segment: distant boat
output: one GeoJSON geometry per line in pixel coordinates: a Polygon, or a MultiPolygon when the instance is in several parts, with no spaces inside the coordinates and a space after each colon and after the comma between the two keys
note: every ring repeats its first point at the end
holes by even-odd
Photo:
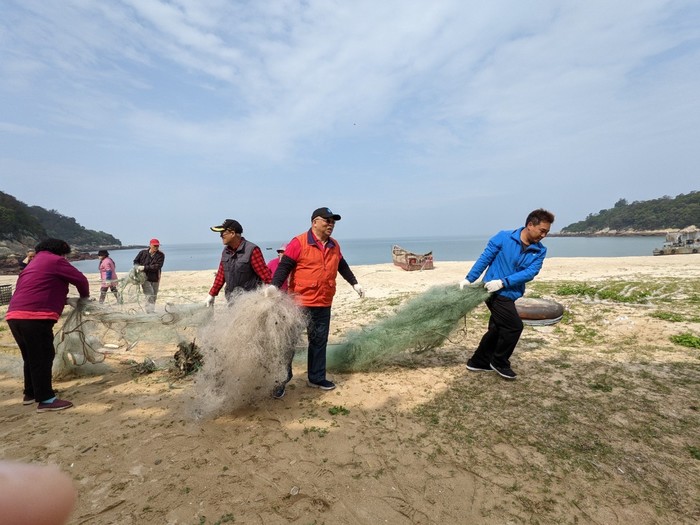
{"type": "Polygon", "coordinates": [[[394,245],[392,249],[392,259],[394,264],[407,271],[424,270],[433,269],[433,258],[432,251],[424,254],[416,254],[408,251],[398,245],[394,245]]]}
{"type": "Polygon", "coordinates": [[[680,231],[666,234],[666,241],[662,247],[653,250],[653,255],[697,254],[700,250],[700,230],[690,227],[680,231]]]}

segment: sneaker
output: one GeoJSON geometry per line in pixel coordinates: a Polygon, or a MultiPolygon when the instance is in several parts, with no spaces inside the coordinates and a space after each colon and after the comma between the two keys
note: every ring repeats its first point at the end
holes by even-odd
{"type": "Polygon", "coordinates": [[[35,403],[35,399],[33,397],[27,396],[25,395],[23,398],[23,405],[31,405],[35,403]]]}
{"type": "Polygon", "coordinates": [[[317,383],[316,383],[309,381],[307,381],[307,386],[314,388],[318,388],[322,390],[332,390],[336,388],[336,385],[332,382],[325,379],[321,381],[317,383]]]}
{"type": "Polygon", "coordinates": [[[73,407],[73,403],[69,401],[59,399],[55,399],[54,401],[50,403],[40,402],[37,408],[37,412],[41,412],[58,411],[67,409],[73,407]]]}
{"type": "Polygon", "coordinates": [[[284,397],[286,392],[286,390],[285,385],[277,385],[273,390],[272,397],[276,399],[280,399],[284,397]]]}
{"type": "Polygon", "coordinates": [[[489,366],[495,371],[502,377],[506,379],[512,380],[516,378],[517,374],[509,367],[498,367],[492,364],[489,366]]]}
{"type": "Polygon", "coordinates": [[[474,363],[472,359],[469,359],[467,362],[466,367],[468,370],[476,372],[490,372],[494,370],[492,367],[479,365],[474,363]]]}

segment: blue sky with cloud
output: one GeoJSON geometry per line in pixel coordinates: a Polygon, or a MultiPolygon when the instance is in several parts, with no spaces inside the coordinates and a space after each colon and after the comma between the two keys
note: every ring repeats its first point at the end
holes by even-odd
{"type": "Polygon", "coordinates": [[[126,243],[142,243],[157,235],[164,244],[214,241],[208,227],[228,217],[240,220],[250,240],[285,239],[308,227],[311,210],[325,204],[344,217],[335,230],[339,239],[422,235],[485,234],[520,225],[531,208],[546,207],[557,215],[555,230],[626,198],[631,202],[699,190],[697,169],[700,158],[700,4],[694,1],[633,0],[572,2],[550,1],[295,1],[255,2],[220,0],[4,0],[0,20],[0,189],[31,205],[39,205],[76,218],[85,227],[110,232],[126,243]]]}

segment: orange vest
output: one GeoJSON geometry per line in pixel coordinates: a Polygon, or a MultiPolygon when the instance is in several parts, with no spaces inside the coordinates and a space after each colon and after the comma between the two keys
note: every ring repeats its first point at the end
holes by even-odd
{"type": "Polygon", "coordinates": [[[301,246],[301,253],[296,265],[290,276],[289,289],[296,297],[296,301],[303,306],[324,307],[331,306],[336,289],[336,277],[341,256],[339,246],[335,239],[330,238],[325,249],[321,250],[317,245],[309,243],[310,232],[306,232],[296,237],[301,246]],[[332,242],[332,246],[327,246],[332,242]]]}

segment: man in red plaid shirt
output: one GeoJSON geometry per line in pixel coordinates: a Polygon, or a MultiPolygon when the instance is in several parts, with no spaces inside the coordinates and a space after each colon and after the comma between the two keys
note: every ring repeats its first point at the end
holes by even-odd
{"type": "Polygon", "coordinates": [[[243,230],[241,225],[237,220],[227,219],[221,225],[210,227],[212,231],[220,233],[224,245],[218,270],[212,287],[206,301],[206,306],[213,306],[215,298],[225,283],[225,295],[228,301],[234,291],[250,291],[263,284],[270,284],[272,276],[259,247],[242,236],[243,230]]]}

